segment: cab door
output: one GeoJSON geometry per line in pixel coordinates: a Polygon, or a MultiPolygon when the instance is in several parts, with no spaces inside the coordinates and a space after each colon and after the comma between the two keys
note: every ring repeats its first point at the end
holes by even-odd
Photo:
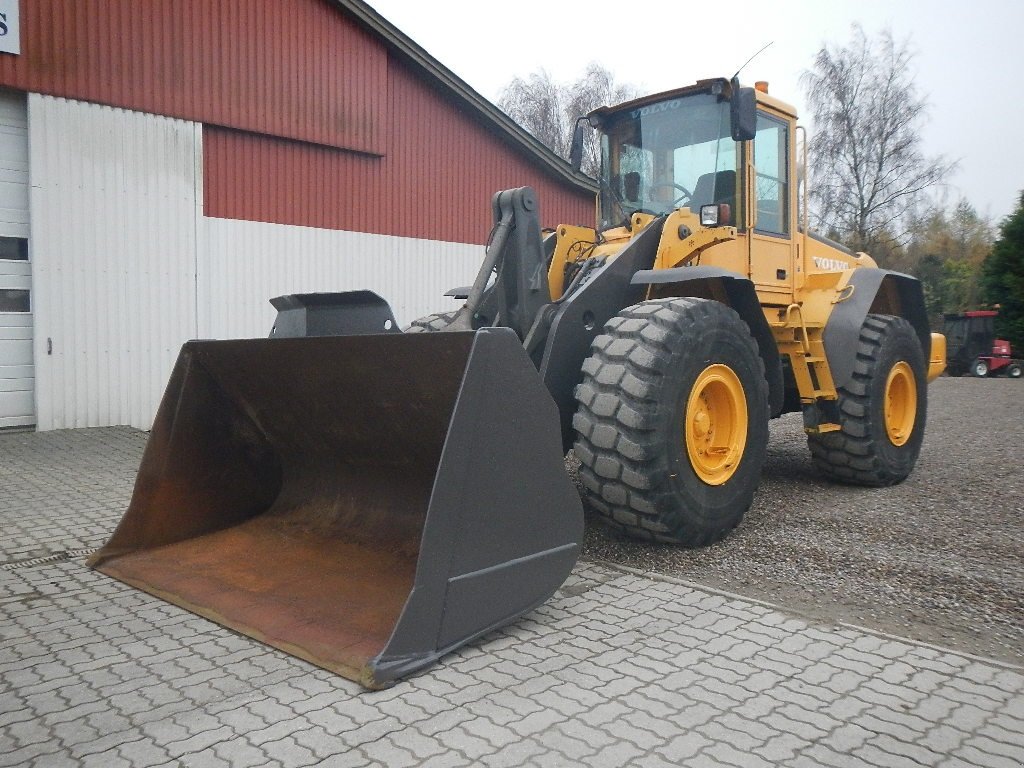
{"type": "Polygon", "coordinates": [[[782,117],[759,110],[757,117],[757,126],[754,140],[746,143],[747,161],[746,172],[748,249],[749,253],[749,274],[763,303],[787,304],[792,301],[795,263],[794,214],[791,202],[792,144],[792,122],[782,117]]]}

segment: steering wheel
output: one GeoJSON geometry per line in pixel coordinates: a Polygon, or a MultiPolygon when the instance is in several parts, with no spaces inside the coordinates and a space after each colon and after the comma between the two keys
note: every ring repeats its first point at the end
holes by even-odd
{"type": "Polygon", "coordinates": [[[682,185],[672,182],[663,182],[659,183],[653,183],[649,186],[651,190],[664,187],[673,188],[684,193],[671,202],[674,207],[684,202],[689,202],[692,198],[692,193],[682,185]]]}

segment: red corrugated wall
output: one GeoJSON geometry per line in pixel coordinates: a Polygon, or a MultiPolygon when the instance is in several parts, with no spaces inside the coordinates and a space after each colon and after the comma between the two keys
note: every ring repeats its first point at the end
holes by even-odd
{"type": "Polygon", "coordinates": [[[514,145],[500,129],[386,46],[385,41],[329,0],[174,0],[33,0],[21,3],[22,55],[0,55],[0,85],[191,120],[204,123],[204,205],[208,216],[263,221],[482,244],[490,228],[489,196],[498,189],[529,184],[538,190],[544,224],[593,222],[593,198],[514,145]]]}
{"type": "Polygon", "coordinates": [[[204,207],[208,216],[265,221],[468,243],[484,243],[491,224],[490,197],[498,189],[529,185],[538,191],[543,225],[594,222],[594,197],[544,173],[520,151],[512,150],[495,130],[462,110],[452,99],[426,84],[416,70],[399,60],[389,64],[388,111],[394,121],[387,149],[381,158],[207,126],[204,130],[204,207]]]}
{"type": "Polygon", "coordinates": [[[378,38],[326,0],[173,0],[23,0],[20,6],[22,28],[21,55],[0,54],[0,84],[16,89],[55,95],[373,153],[382,151],[387,139],[386,99],[387,55],[378,38]]]}

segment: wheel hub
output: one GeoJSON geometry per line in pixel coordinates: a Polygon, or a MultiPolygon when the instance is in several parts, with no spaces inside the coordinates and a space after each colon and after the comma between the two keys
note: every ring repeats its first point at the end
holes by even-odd
{"type": "Polygon", "coordinates": [[[730,479],[740,464],[745,446],[748,428],[748,417],[746,399],[742,384],[734,371],[726,365],[716,364],[706,367],[697,378],[687,401],[684,426],[684,437],[689,460],[698,478],[708,485],[721,485],[730,479]]]}
{"type": "Polygon", "coordinates": [[[703,399],[694,419],[694,430],[697,436],[702,438],[706,436],[711,429],[710,419],[703,399]]]}
{"type": "Polygon", "coordinates": [[[910,365],[904,361],[900,361],[890,370],[886,383],[884,402],[884,417],[886,432],[891,443],[896,446],[905,445],[912,435],[916,418],[917,402],[917,393],[916,382],[910,365]]]}

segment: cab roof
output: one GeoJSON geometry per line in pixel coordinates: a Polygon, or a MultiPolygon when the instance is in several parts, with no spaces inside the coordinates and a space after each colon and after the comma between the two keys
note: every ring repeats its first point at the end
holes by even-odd
{"type": "MultiPolygon", "coordinates": [[[[694,84],[645,96],[614,106],[603,106],[594,110],[587,115],[592,127],[598,128],[612,115],[671,99],[695,94],[708,93],[727,98],[731,97],[732,87],[731,82],[725,78],[711,78],[698,81],[694,84]]],[[[770,107],[795,119],[798,116],[794,107],[762,91],[756,90],[757,104],[770,107]]]]}

